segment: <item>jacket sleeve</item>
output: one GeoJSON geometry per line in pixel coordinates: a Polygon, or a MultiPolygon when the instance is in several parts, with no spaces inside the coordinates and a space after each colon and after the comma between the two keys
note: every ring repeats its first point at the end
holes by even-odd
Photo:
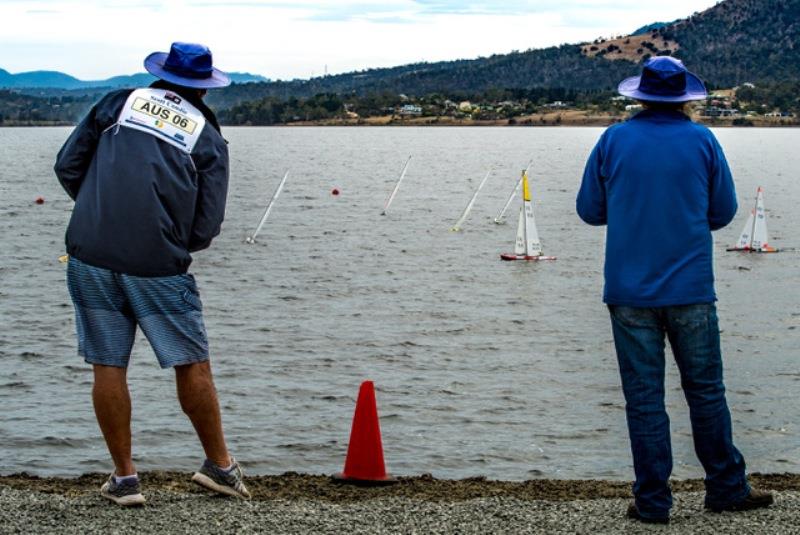
{"type": "Polygon", "coordinates": [[[100,136],[107,128],[115,123],[120,109],[131,90],[120,90],[108,94],[95,104],[71,134],[58,153],[54,169],[56,175],[60,183],[70,197],[75,200],[94,156],[100,136]]]}
{"type": "Polygon", "coordinates": [[[601,146],[603,139],[602,137],[592,151],[586,164],[581,184],[576,201],[576,210],[580,218],[588,224],[598,226],[607,224],[606,199],[606,194],[602,172],[602,150],[601,146]]]}
{"type": "Polygon", "coordinates": [[[58,153],[54,169],[56,175],[61,185],[70,197],[75,200],[89,166],[94,155],[98,140],[102,130],[97,123],[97,111],[98,105],[95,105],[73,131],[58,153]]]}
{"type": "Polygon", "coordinates": [[[212,143],[211,148],[195,161],[198,174],[198,195],[194,218],[188,248],[191,253],[208,248],[213,240],[221,231],[221,225],[224,219],[229,177],[229,155],[226,143],[214,130],[216,141],[212,143]]]}
{"type": "Polygon", "coordinates": [[[711,231],[718,230],[729,224],[733,219],[738,208],[734,183],[724,152],[716,139],[712,137],[712,163],[710,167],[708,220],[711,231]]]}

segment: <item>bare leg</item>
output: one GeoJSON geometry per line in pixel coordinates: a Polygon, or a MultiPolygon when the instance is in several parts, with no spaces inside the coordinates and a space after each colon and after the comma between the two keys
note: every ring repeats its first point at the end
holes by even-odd
{"type": "Polygon", "coordinates": [[[231,461],[225,442],[222,426],[218,400],[213,382],[210,364],[206,362],[175,367],[178,397],[182,408],[191,421],[202,444],[206,457],[218,466],[225,467],[229,465],[231,461]]]}
{"type": "Polygon", "coordinates": [[[120,476],[133,475],[136,471],[131,454],[131,402],[126,377],[127,369],[123,368],[99,365],[94,365],[94,384],[92,394],[94,408],[97,420],[115,465],[115,475],[120,476]]]}

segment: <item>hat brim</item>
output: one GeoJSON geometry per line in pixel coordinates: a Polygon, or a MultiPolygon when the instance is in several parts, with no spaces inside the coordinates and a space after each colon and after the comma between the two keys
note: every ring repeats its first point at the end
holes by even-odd
{"type": "Polygon", "coordinates": [[[699,77],[692,73],[687,71],[686,74],[686,88],[684,93],[680,95],[661,95],[639,91],[641,76],[636,76],[625,79],[618,86],[617,90],[619,94],[633,99],[651,102],[667,102],[678,103],[706,99],[708,95],[705,85],[699,77]]]}
{"type": "Polygon", "coordinates": [[[164,65],[169,53],[161,52],[154,52],[148,56],[144,61],[144,68],[151,74],[161,79],[181,86],[202,89],[218,88],[225,87],[231,84],[230,77],[224,72],[212,67],[212,73],[210,77],[201,79],[195,78],[183,77],[164,69],[164,65]]]}

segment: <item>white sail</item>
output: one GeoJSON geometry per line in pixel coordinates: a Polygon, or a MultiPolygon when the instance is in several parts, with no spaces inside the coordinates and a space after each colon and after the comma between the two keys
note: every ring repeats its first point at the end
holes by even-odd
{"type": "Polygon", "coordinates": [[[740,250],[747,250],[751,248],[752,240],[752,234],[754,226],[754,211],[751,211],[746,223],[741,233],[738,241],[732,249],[740,250]]]}
{"type": "Polygon", "coordinates": [[[528,202],[525,207],[526,239],[526,256],[538,256],[542,255],[542,247],[540,242],[534,217],[532,204],[528,202]]]}
{"type": "Polygon", "coordinates": [[[769,245],[769,241],[766,220],[766,214],[764,206],[763,192],[763,188],[758,187],[757,192],[755,206],[751,211],[738,240],[736,244],[727,250],[733,251],[774,252],[778,250],[769,245]]]}
{"type": "Polygon", "coordinates": [[[289,175],[288,169],[285,174],[274,193],[265,210],[256,229],[251,236],[246,239],[246,243],[252,244],[255,243],[255,239],[269,216],[275,202],[279,196],[289,175]]]}
{"type": "Polygon", "coordinates": [[[500,254],[502,260],[510,261],[517,260],[529,260],[533,261],[546,260],[555,260],[556,257],[543,255],[542,247],[539,238],[538,231],[536,226],[528,179],[526,171],[523,171],[520,182],[522,186],[522,207],[520,208],[517,232],[514,251],[514,254],[500,254]]]}
{"type": "Polygon", "coordinates": [[[755,211],[755,220],[753,228],[752,243],[751,247],[753,250],[762,251],[769,248],[769,243],[764,206],[763,191],[761,187],[758,187],[755,211]]]}
{"type": "Polygon", "coordinates": [[[381,215],[386,215],[387,212],[396,195],[405,176],[412,156],[410,155],[406,161],[398,180],[390,195],[385,203],[383,210],[381,215]]]}
{"type": "Polygon", "coordinates": [[[465,208],[461,216],[455,224],[451,229],[451,231],[461,231],[461,226],[465,221],[469,215],[479,194],[492,172],[491,168],[485,176],[474,193],[469,202],[465,208]]]}
{"type": "Polygon", "coordinates": [[[519,255],[526,255],[526,221],[525,208],[520,206],[517,234],[515,244],[514,254],[519,255]]]}

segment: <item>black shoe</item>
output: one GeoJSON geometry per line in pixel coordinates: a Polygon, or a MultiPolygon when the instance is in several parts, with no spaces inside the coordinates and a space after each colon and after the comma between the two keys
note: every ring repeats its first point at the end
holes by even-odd
{"type": "Polygon", "coordinates": [[[737,511],[744,511],[769,507],[774,502],[773,493],[761,491],[751,489],[748,495],[738,502],[722,507],[706,504],[706,508],[714,512],[719,513],[726,511],[736,512],[737,511]]]}
{"type": "Polygon", "coordinates": [[[636,503],[630,503],[626,515],[629,518],[634,519],[643,523],[658,524],[669,524],[669,516],[661,517],[648,517],[642,516],[635,504],[636,503]]]}

